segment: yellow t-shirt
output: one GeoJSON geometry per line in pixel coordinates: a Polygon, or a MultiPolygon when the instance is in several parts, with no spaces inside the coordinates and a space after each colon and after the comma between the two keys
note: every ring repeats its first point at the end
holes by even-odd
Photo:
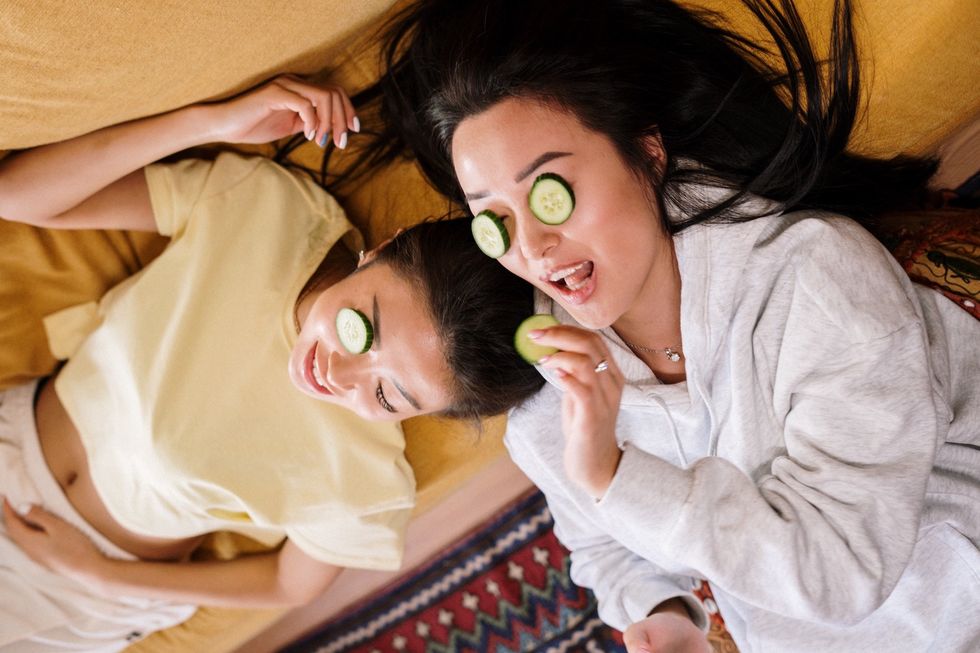
{"type": "Polygon", "coordinates": [[[343,237],[359,249],[360,238],[334,200],[319,187],[262,158],[223,153],[214,161],[193,160],[148,166],[146,177],[159,232],[173,237],[166,251],[143,271],[112,289],[98,304],[72,308],[46,318],[52,350],[71,356],[54,385],[82,437],[95,487],[114,518],[134,532],[161,537],[182,537],[218,530],[237,531],[271,545],[286,536],[312,557],[340,566],[391,569],[400,565],[404,527],[414,499],[414,476],[404,456],[404,437],[398,425],[367,422],[345,409],[312,399],[294,388],[286,371],[295,336],[293,310],[298,293],[331,246],[343,237]]]}

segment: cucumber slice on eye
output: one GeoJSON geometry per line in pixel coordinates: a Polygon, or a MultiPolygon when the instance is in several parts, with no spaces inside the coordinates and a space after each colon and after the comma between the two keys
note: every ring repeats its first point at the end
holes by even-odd
{"type": "Polygon", "coordinates": [[[557,348],[538,344],[529,338],[528,332],[535,329],[542,329],[559,325],[559,321],[553,316],[549,314],[536,314],[525,319],[518,327],[515,333],[514,340],[515,349],[524,360],[531,364],[536,364],[542,358],[558,352],[557,348]]]}
{"type": "Polygon", "coordinates": [[[342,345],[351,353],[358,354],[367,352],[370,348],[373,341],[373,328],[367,317],[358,310],[350,308],[341,308],[336,317],[336,325],[338,337],[342,345]]]}
{"type": "Polygon", "coordinates": [[[561,224],[569,218],[575,206],[574,194],[570,185],[559,175],[552,173],[544,173],[536,178],[532,185],[528,198],[529,206],[533,214],[542,222],[549,225],[556,225],[561,224]]]}
{"type": "Polygon", "coordinates": [[[509,235],[501,218],[495,213],[489,210],[484,210],[475,216],[471,223],[471,230],[474,238],[480,250],[492,258],[498,258],[508,251],[510,243],[509,235]]]}

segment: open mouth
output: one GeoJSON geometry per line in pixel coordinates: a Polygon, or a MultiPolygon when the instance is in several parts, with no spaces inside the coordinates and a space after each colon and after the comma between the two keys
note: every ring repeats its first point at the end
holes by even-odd
{"type": "Polygon", "coordinates": [[[572,303],[582,303],[590,297],[595,288],[595,267],[592,261],[583,261],[555,270],[544,279],[566,300],[572,303]]]}
{"type": "Polygon", "coordinates": [[[325,395],[332,395],[333,393],[327,386],[319,367],[318,361],[316,355],[319,343],[315,343],[306,357],[306,363],[304,367],[304,374],[309,385],[318,392],[325,395]]]}

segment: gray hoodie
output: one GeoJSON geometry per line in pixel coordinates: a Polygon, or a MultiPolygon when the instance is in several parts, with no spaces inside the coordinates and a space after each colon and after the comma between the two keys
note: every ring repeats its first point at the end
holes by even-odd
{"type": "MultiPolygon", "coordinates": [[[[552,383],[511,415],[505,440],[513,458],[547,496],[559,537],[572,551],[572,578],[598,594],[602,619],[621,630],[670,597],[684,597],[702,627],[706,622],[703,609],[690,592],[692,577],[708,579],[730,631],[742,651],[980,651],[980,323],[936,292],[913,284],[882,246],[851,220],[822,213],[800,212],[737,224],[692,227],[674,238],[682,278],[681,323],[687,382],[663,386],[609,328],[602,332],[627,379],[616,429],[623,457],[606,495],[598,503],[566,478],[562,464],[561,393],[552,383]]],[[[536,308],[570,324],[575,320],[541,294],[536,308]]]]}

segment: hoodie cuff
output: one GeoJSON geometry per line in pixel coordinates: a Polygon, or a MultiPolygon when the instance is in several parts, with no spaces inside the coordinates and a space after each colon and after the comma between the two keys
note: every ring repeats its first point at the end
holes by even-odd
{"type": "Polygon", "coordinates": [[[622,608],[629,620],[626,627],[633,623],[647,618],[657,606],[666,601],[676,598],[681,599],[685,604],[695,625],[705,633],[709,628],[709,618],[706,610],[700,600],[691,593],[682,591],[673,583],[664,580],[653,584],[646,584],[630,592],[622,597],[622,608]]]}

